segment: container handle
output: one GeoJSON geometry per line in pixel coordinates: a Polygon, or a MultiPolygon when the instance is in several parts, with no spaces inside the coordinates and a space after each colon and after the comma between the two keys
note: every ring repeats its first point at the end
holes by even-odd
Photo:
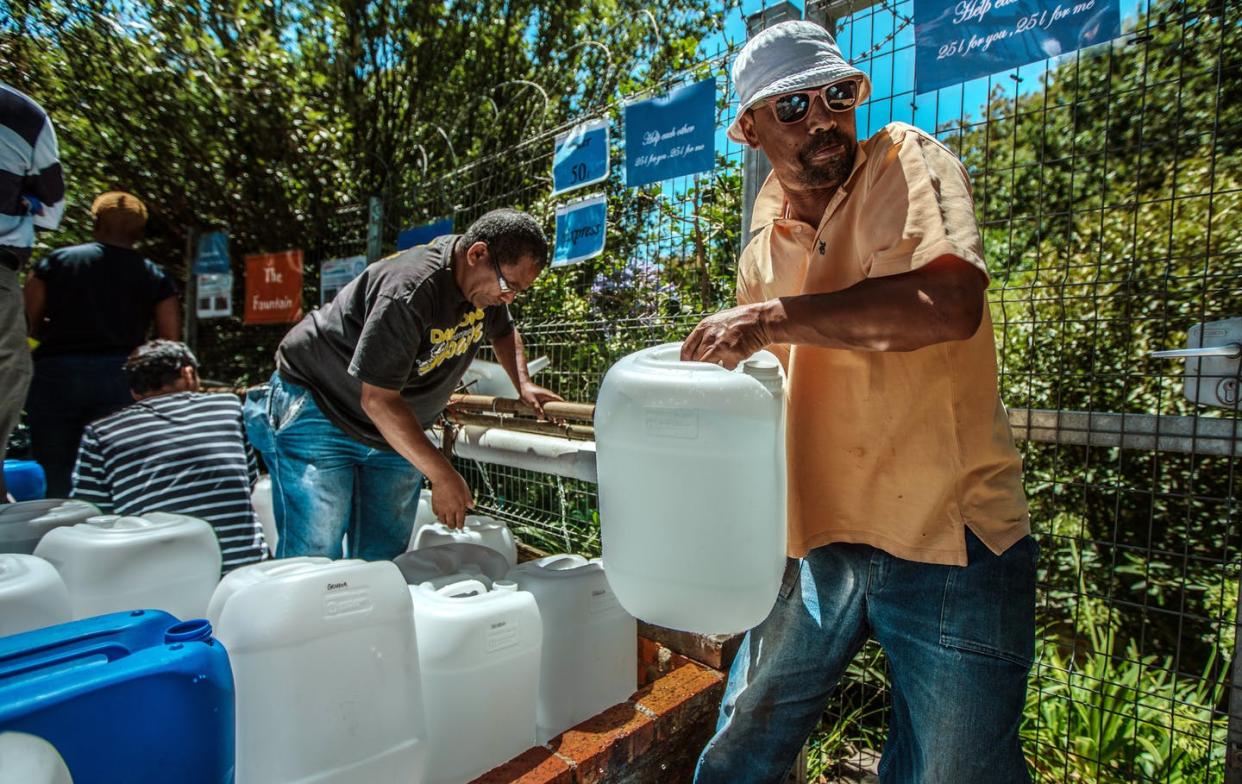
{"type": "Polygon", "coordinates": [[[487,589],[482,582],[476,579],[464,579],[439,588],[434,592],[439,595],[449,597],[455,597],[472,591],[477,594],[482,595],[487,593],[487,589]]]}
{"type": "Polygon", "coordinates": [[[551,555],[541,559],[536,562],[541,568],[549,570],[564,570],[572,568],[577,568],[586,564],[587,560],[580,555],[572,554],[551,555]]]}

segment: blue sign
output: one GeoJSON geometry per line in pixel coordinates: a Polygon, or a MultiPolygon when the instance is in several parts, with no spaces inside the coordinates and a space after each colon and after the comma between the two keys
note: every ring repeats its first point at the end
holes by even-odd
{"type": "Polygon", "coordinates": [[[453,222],[451,218],[445,218],[435,222],[405,229],[398,234],[397,243],[397,250],[402,250],[420,245],[426,244],[438,237],[453,233],[453,222]]]}
{"type": "Polygon", "coordinates": [[[627,105],[625,111],[626,182],[631,187],[710,170],[715,166],[716,79],[712,78],[676,89],[661,97],[627,105]]]}
{"type": "Polygon", "coordinates": [[[556,136],[553,163],[553,195],[596,183],[606,179],[609,173],[609,130],[607,120],[596,120],[576,126],[567,133],[556,136]]]}
{"type": "Polygon", "coordinates": [[[195,259],[192,270],[195,275],[214,274],[226,274],[231,271],[228,248],[228,235],[224,232],[211,232],[203,234],[199,237],[195,259]]]}
{"type": "Polygon", "coordinates": [[[1121,34],[1118,0],[947,0],[914,0],[916,55],[916,93],[923,93],[1109,41],[1121,34]]]}
{"type": "Polygon", "coordinates": [[[606,234],[606,197],[601,194],[567,205],[558,207],[556,211],[556,231],[555,246],[551,267],[558,267],[576,263],[599,255],[604,251],[606,234]]]}

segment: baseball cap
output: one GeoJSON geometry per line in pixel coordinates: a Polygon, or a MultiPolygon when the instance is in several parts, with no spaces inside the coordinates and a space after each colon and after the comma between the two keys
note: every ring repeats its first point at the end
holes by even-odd
{"type": "Polygon", "coordinates": [[[133,195],[122,191],[111,191],[102,194],[96,198],[91,207],[91,213],[102,222],[106,222],[109,228],[132,232],[143,228],[147,222],[148,214],[146,206],[140,199],[133,195]]]}

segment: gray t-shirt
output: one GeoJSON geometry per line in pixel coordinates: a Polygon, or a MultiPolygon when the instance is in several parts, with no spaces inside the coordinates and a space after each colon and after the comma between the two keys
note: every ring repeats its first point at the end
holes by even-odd
{"type": "Polygon", "coordinates": [[[489,342],[512,332],[513,323],[506,305],[478,309],[465,298],[456,283],[450,264],[457,235],[449,235],[401,252],[367,267],[360,276],[343,288],[328,306],[311,312],[286,335],[277,351],[277,367],[284,380],[308,387],[325,415],[348,435],[372,447],[391,449],[361,407],[362,381],[386,389],[399,390],[423,428],[429,427],[442,411],[485,337],[489,342]]]}

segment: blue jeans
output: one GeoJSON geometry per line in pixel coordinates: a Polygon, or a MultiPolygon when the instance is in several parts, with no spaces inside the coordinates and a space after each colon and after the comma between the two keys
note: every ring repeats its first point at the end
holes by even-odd
{"type": "Polygon", "coordinates": [[[279,538],[276,558],[311,555],[339,558],[343,556],[342,539],[348,535],[350,556],[370,560],[390,560],[405,551],[410,538],[423,476],[404,458],[392,451],[375,449],[351,438],[324,416],[308,389],[284,380],[276,372],[265,392],[248,396],[245,406],[246,432],[253,446],[262,453],[271,475],[273,508],[279,538]]]}
{"type": "Polygon", "coordinates": [[[26,402],[27,423],[30,429],[32,457],[44,468],[47,480],[47,498],[68,498],[71,480],[83,431],[92,421],[118,411],[134,402],[123,368],[128,354],[103,355],[57,355],[36,359],[26,402]]]}
{"type": "Polygon", "coordinates": [[[1027,681],[1034,653],[1035,565],[1038,547],[1029,535],[997,557],[967,530],[968,567],[957,567],[908,562],[866,545],[834,544],[818,548],[801,560],[790,560],[777,602],[766,620],[747,634],[731,669],[716,731],[698,761],[695,784],[781,782],[824,711],[830,695],[847,666],[870,636],[883,647],[889,664],[892,708],[889,730],[878,771],[882,784],[1024,784],[1031,780],[1018,738],[1027,681]]]}

